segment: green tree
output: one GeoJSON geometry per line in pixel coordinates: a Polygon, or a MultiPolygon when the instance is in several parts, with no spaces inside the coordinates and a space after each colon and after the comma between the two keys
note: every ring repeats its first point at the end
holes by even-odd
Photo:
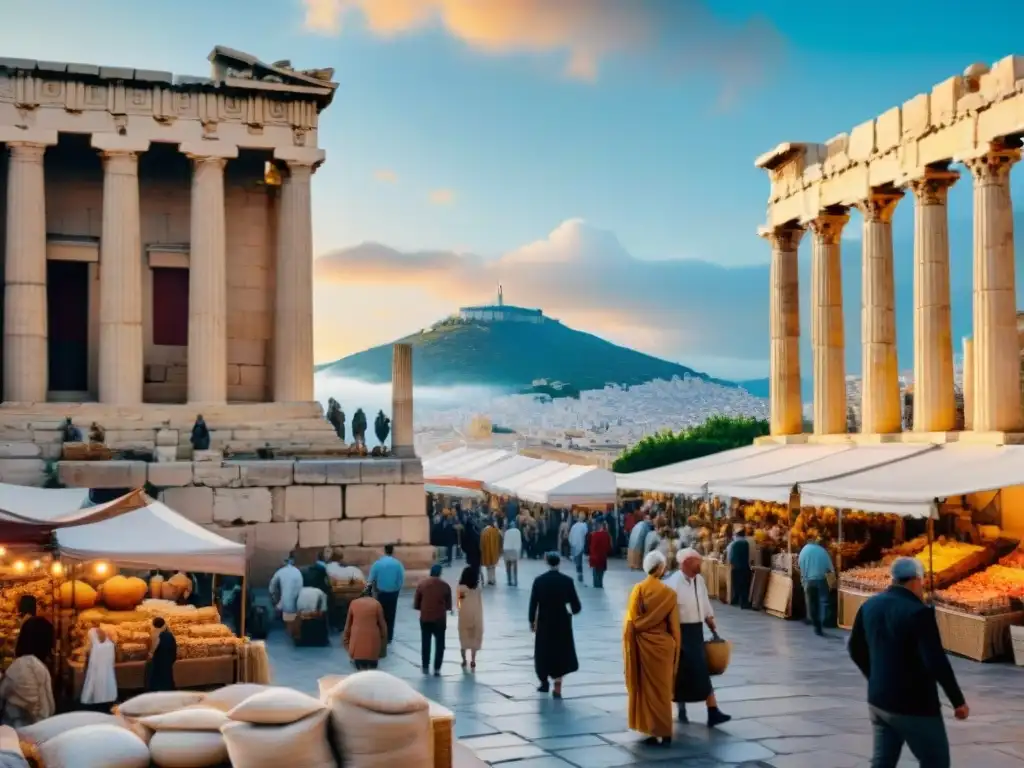
{"type": "Polygon", "coordinates": [[[613,471],[627,473],[650,469],[692,459],[751,444],[755,438],[769,434],[769,426],[767,421],[741,417],[713,416],[702,424],[676,433],[666,430],[644,438],[635,445],[623,452],[613,464],[613,471]]]}
{"type": "Polygon", "coordinates": [[[384,413],[381,409],[375,419],[374,426],[375,434],[381,446],[385,445],[391,430],[391,421],[384,413]]]}

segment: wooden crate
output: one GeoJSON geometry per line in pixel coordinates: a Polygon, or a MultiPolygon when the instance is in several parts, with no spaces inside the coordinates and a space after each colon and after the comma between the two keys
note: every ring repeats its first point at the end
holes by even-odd
{"type": "Polygon", "coordinates": [[[989,616],[980,616],[955,611],[942,607],[936,607],[936,617],[943,646],[948,651],[978,661],[986,661],[1003,657],[1011,653],[1012,645],[1009,627],[1024,624],[1024,610],[989,616]]]}
{"type": "Polygon", "coordinates": [[[764,608],[765,612],[778,618],[788,619],[792,616],[793,590],[793,579],[784,574],[773,572],[769,575],[768,584],[764,599],[764,608]]]}
{"type": "Polygon", "coordinates": [[[432,749],[434,759],[433,768],[453,768],[453,752],[455,715],[452,711],[430,700],[431,735],[432,749]]]}
{"type": "Polygon", "coordinates": [[[717,593],[719,598],[724,604],[729,605],[731,600],[732,567],[726,563],[716,563],[717,581],[717,593]]]}
{"type": "Polygon", "coordinates": [[[750,597],[751,607],[755,610],[763,610],[764,604],[771,573],[770,568],[759,566],[754,566],[752,570],[751,591],[750,597]]]}
{"type": "Polygon", "coordinates": [[[844,629],[850,629],[852,626],[857,613],[863,604],[872,594],[867,592],[841,587],[838,592],[838,599],[837,622],[838,627],[844,629]]]}

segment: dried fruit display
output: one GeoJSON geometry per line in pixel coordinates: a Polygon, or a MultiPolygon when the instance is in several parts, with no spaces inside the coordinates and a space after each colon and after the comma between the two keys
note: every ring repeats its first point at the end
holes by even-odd
{"type": "Polygon", "coordinates": [[[891,573],[888,565],[875,564],[867,566],[856,567],[842,572],[840,578],[842,586],[869,592],[877,592],[886,589],[891,583],[891,573]]]}
{"type": "Polygon", "coordinates": [[[917,555],[927,547],[928,541],[927,535],[922,535],[883,551],[883,554],[894,557],[912,557],[917,555]]]}
{"type": "Polygon", "coordinates": [[[950,569],[958,565],[963,561],[972,556],[984,552],[985,548],[979,546],[953,541],[949,541],[942,538],[932,544],[930,553],[927,548],[915,557],[924,565],[926,574],[932,570],[937,574],[950,569]]]}
{"type": "Polygon", "coordinates": [[[1024,549],[1018,548],[1000,560],[1000,565],[1011,568],[1024,569],[1024,549]]]}
{"type": "Polygon", "coordinates": [[[949,588],[936,592],[935,601],[973,613],[986,614],[1006,612],[1013,609],[1013,601],[1024,598],[1024,569],[995,565],[954,584],[949,588]]]}

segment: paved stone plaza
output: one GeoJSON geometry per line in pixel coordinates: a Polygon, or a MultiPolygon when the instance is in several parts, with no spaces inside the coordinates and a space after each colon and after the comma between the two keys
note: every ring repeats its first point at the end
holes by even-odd
{"type": "MultiPolygon", "coordinates": [[[[588,586],[580,589],[583,611],[574,624],[581,671],[567,678],[562,702],[536,692],[532,660],[533,638],[526,619],[531,579],[544,568],[539,562],[522,562],[519,588],[508,588],[502,583],[485,591],[485,635],[476,673],[463,672],[459,664],[457,619],[449,619],[448,648],[441,678],[425,677],[420,673],[418,620],[409,594],[400,602],[395,644],[381,668],[412,683],[425,694],[456,711],[456,735],[485,761],[514,768],[607,768],[684,762],[688,766],[775,766],[779,768],[843,768],[868,765],[871,743],[863,679],[846,655],[843,632],[820,640],[805,625],[716,605],[722,634],[733,642],[733,659],[727,674],[715,680],[721,707],[735,719],[713,731],[704,726],[704,706],[689,706],[690,725],[679,726],[671,749],[641,747],[639,735],[626,731],[626,704],[621,655],[621,621],[629,589],[639,578],[615,561],[601,592],[588,586]]],[[[1024,670],[1004,664],[988,666],[956,658],[952,661],[972,711],[967,724],[948,720],[954,766],[1024,766],[1024,695],[1024,670]]],[[[352,669],[335,637],[331,649],[294,649],[279,629],[270,640],[276,682],[316,694],[318,676],[352,669]]],[[[454,585],[462,563],[445,572],[454,585]]],[[[907,754],[900,765],[917,765],[907,754]]]]}

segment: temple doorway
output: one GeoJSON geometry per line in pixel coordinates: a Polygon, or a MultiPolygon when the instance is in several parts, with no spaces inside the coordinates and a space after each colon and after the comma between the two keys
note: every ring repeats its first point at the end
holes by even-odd
{"type": "Polygon", "coordinates": [[[48,363],[49,389],[52,399],[68,399],[81,400],[89,388],[89,263],[82,261],[51,260],[47,262],[48,363]]]}

